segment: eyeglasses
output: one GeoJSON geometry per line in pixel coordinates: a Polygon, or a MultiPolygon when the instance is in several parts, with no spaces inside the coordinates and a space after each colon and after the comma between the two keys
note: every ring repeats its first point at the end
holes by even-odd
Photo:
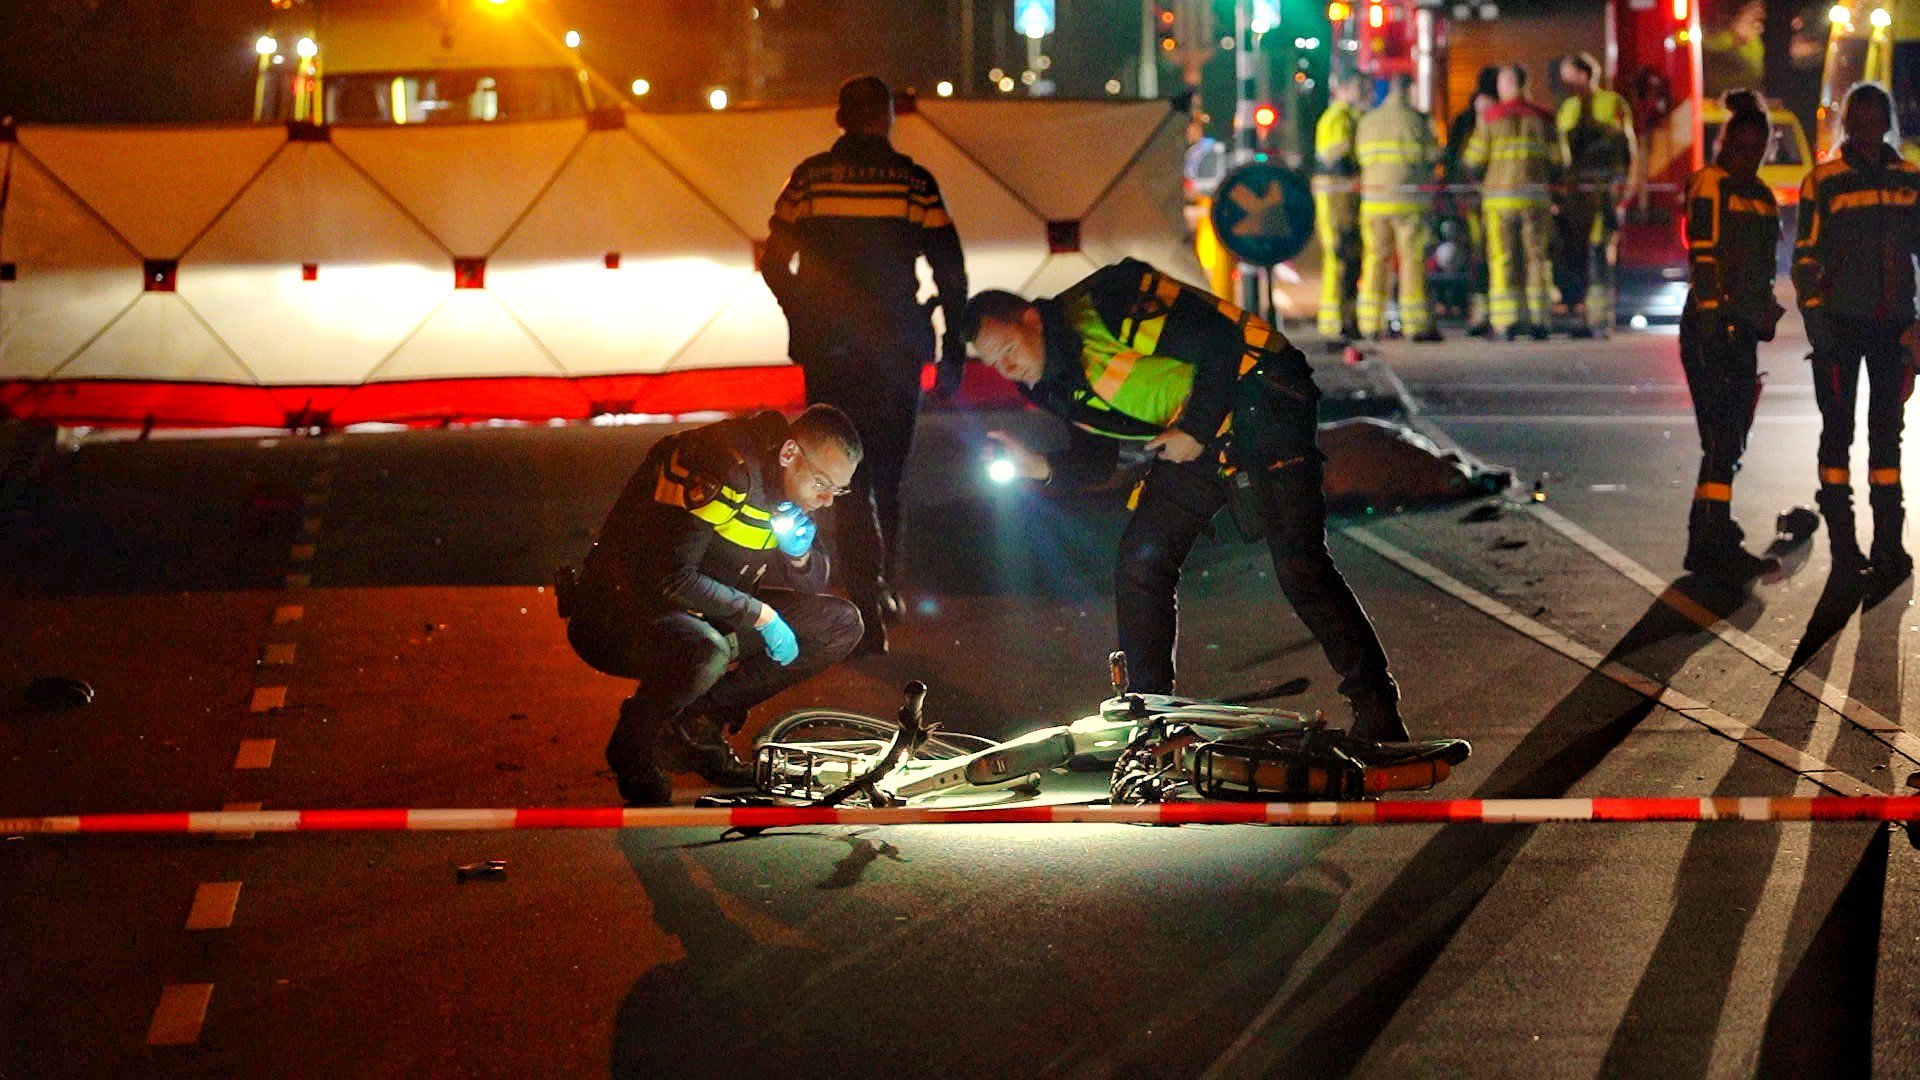
{"type": "Polygon", "coordinates": [[[802,460],[811,474],[808,480],[815,495],[831,495],[837,498],[851,494],[850,487],[836,485],[831,476],[818,466],[807,453],[803,445],[796,440],[794,444],[802,460]]]}

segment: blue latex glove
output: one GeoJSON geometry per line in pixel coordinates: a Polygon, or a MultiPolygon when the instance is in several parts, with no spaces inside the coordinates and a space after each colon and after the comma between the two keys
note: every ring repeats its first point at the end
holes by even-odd
{"type": "Polygon", "coordinates": [[[799,656],[799,648],[796,636],[788,624],[776,612],[767,624],[756,628],[758,633],[762,636],[768,655],[781,666],[788,666],[799,656]]]}
{"type": "Polygon", "coordinates": [[[818,527],[810,516],[784,503],[781,508],[772,519],[772,525],[778,549],[789,558],[799,560],[809,553],[818,527]]]}

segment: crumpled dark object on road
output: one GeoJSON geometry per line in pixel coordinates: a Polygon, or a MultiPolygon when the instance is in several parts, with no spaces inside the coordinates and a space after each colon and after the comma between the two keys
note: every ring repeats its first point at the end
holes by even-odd
{"type": "Polygon", "coordinates": [[[1445,451],[1425,436],[1405,426],[1373,418],[1358,418],[1321,427],[1318,446],[1326,457],[1324,487],[1330,504],[1351,506],[1370,505],[1379,508],[1434,504],[1495,494],[1511,486],[1512,474],[1507,470],[1490,467],[1454,451],[1445,451]]]}

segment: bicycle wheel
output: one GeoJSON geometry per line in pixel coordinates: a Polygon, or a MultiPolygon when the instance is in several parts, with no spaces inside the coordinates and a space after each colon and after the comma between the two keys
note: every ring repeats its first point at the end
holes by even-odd
{"type": "MultiPolygon", "coordinates": [[[[834,708],[817,707],[797,710],[784,714],[772,721],[756,739],[756,745],[772,744],[803,745],[874,742],[876,751],[891,741],[900,728],[897,721],[834,708]]],[[[996,745],[992,739],[958,732],[936,731],[927,736],[915,754],[915,758],[941,760],[965,756],[996,745]]]]}

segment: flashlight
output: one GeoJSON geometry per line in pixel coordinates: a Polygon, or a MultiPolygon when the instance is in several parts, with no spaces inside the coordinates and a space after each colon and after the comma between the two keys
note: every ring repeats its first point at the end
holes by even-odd
{"type": "Polygon", "coordinates": [[[1017,468],[1012,460],[1003,456],[992,458],[987,467],[987,475],[994,483],[1003,485],[1012,483],[1017,477],[1017,468]]]}

